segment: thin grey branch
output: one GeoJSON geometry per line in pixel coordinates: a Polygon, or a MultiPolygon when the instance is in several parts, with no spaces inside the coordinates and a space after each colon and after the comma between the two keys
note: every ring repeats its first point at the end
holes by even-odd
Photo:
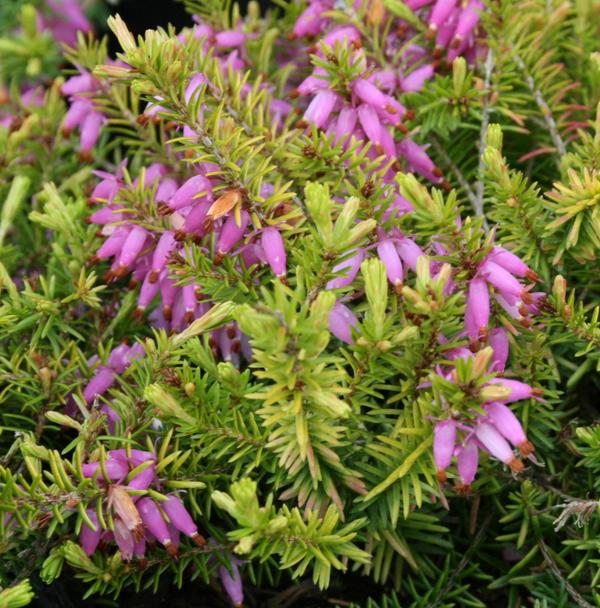
{"type": "Polygon", "coordinates": [[[549,106],[528,70],[521,56],[517,52],[513,56],[517,65],[523,74],[526,82],[541,112],[547,127],[554,146],[561,157],[566,154],[566,147],[559,132],[551,110],[549,106]]]}
{"type": "Polygon", "coordinates": [[[429,140],[436,151],[443,160],[447,167],[451,170],[459,184],[465,192],[473,208],[475,215],[483,217],[485,230],[488,230],[487,222],[484,216],[482,207],[477,202],[477,198],[470,185],[456,164],[451,159],[445,149],[440,143],[435,136],[430,135],[429,140]]]}
{"type": "Polygon", "coordinates": [[[476,200],[475,206],[476,212],[480,209],[480,215],[483,215],[484,180],[483,176],[484,170],[484,164],[483,155],[485,147],[485,141],[489,123],[490,107],[491,103],[490,98],[490,87],[491,79],[495,63],[493,52],[490,47],[487,54],[485,64],[484,87],[485,97],[483,102],[482,117],[478,147],[479,158],[477,176],[477,182],[475,186],[476,200]]]}
{"type": "Polygon", "coordinates": [[[543,540],[539,540],[539,545],[545,560],[553,574],[561,581],[570,597],[571,597],[576,604],[582,608],[594,608],[594,606],[585,599],[570,583],[566,578],[551,554],[543,540]]]}

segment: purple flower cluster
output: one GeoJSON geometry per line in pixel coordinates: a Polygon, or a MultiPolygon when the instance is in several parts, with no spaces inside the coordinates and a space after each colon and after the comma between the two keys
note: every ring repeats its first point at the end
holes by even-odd
{"type": "Polygon", "coordinates": [[[130,490],[146,490],[152,488],[160,491],[160,482],[156,473],[156,456],[149,451],[117,449],[109,451],[103,467],[99,461],[83,464],[83,476],[93,479],[98,486],[106,489],[107,500],[103,506],[103,521],[107,521],[108,511],[112,514],[113,530],[105,529],[100,525],[97,509],[90,507],[86,510],[89,520],[94,524],[94,528],[83,522],[80,533],[80,544],[88,555],[94,554],[100,543],[114,541],[117,545],[124,560],[128,561],[135,557],[140,560],[144,560],[147,543],[160,543],[170,555],[176,556],[180,542],[180,532],[189,537],[199,546],[203,546],[206,542],[177,494],[168,494],[166,501],[158,502],[149,497],[130,494],[130,490]],[[130,473],[145,464],[147,466],[131,477],[130,473]]]}

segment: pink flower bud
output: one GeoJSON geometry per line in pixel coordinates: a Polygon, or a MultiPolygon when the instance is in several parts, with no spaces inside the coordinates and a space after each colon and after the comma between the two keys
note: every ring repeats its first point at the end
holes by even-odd
{"type": "Polygon", "coordinates": [[[168,277],[164,277],[160,282],[160,288],[163,305],[163,314],[166,321],[170,322],[172,317],[172,310],[175,298],[179,290],[174,281],[168,277]]]}
{"type": "Polygon", "coordinates": [[[450,418],[436,423],[434,427],[433,453],[435,462],[437,469],[437,477],[440,482],[445,482],[447,478],[445,471],[450,465],[454,451],[456,440],[456,422],[450,418]]]}
{"type": "Polygon", "coordinates": [[[171,555],[176,555],[176,549],[173,545],[167,527],[166,523],[156,503],[150,497],[143,497],[137,503],[137,508],[140,514],[143,523],[159,542],[164,545],[168,553],[171,555]]]}
{"type": "Polygon", "coordinates": [[[520,298],[524,292],[523,287],[517,279],[505,269],[494,262],[487,260],[480,266],[480,272],[486,279],[492,285],[503,295],[508,295],[520,298]]]}
{"type": "Polygon", "coordinates": [[[366,104],[363,104],[359,106],[357,113],[360,123],[368,139],[373,143],[378,154],[381,154],[381,124],[376,111],[370,106],[366,104]]]}
{"type": "Polygon", "coordinates": [[[245,41],[247,35],[242,32],[232,31],[225,31],[219,32],[214,36],[214,44],[217,48],[221,48],[238,47],[243,45],[245,41]]]}
{"type": "Polygon", "coordinates": [[[475,429],[476,437],[485,449],[494,457],[508,465],[513,471],[518,472],[523,470],[523,464],[514,454],[510,446],[494,425],[484,420],[478,423],[475,429]]]}
{"type": "Polygon", "coordinates": [[[498,402],[489,403],[484,406],[496,428],[510,443],[518,448],[525,457],[534,451],[533,445],[528,440],[522,426],[518,419],[509,407],[502,403],[498,402]]]}
{"type": "Polygon", "coordinates": [[[406,137],[398,145],[398,150],[401,155],[406,158],[412,170],[433,182],[438,182],[440,179],[440,174],[438,170],[427,154],[424,148],[406,137]]]}
{"type": "Polygon", "coordinates": [[[280,278],[284,277],[286,273],[286,253],[283,239],[278,229],[274,227],[267,227],[262,232],[261,241],[261,245],[269,265],[274,274],[280,278]]]}
{"type": "Polygon", "coordinates": [[[149,488],[155,479],[155,469],[154,465],[150,465],[135,476],[126,486],[131,489],[141,490],[145,490],[149,488]]]}
{"type": "Polygon", "coordinates": [[[177,181],[172,178],[163,178],[160,182],[157,188],[155,195],[155,201],[158,203],[166,203],[173,197],[176,192],[178,188],[177,181]]]}
{"type": "Polygon", "coordinates": [[[351,85],[352,91],[360,100],[376,109],[385,109],[389,102],[389,97],[382,92],[374,85],[367,80],[358,77],[351,85]]]}
{"type": "Polygon", "coordinates": [[[489,333],[489,344],[493,349],[493,353],[490,370],[494,372],[502,372],[505,368],[509,353],[509,344],[507,331],[502,328],[496,328],[489,333]]]}
{"type": "Polygon", "coordinates": [[[76,99],[71,105],[64,117],[62,124],[62,129],[65,134],[81,124],[89,113],[93,111],[93,105],[91,101],[87,99],[76,99]]]}
{"type": "Polygon", "coordinates": [[[101,535],[103,531],[99,523],[95,509],[89,508],[85,510],[89,518],[96,527],[95,531],[90,528],[84,521],[81,526],[79,537],[79,541],[85,553],[90,556],[93,555],[99,543],[101,535]]]}
{"type": "Polygon", "coordinates": [[[353,26],[344,26],[340,27],[336,27],[324,36],[320,43],[321,47],[326,46],[333,49],[337,43],[343,48],[354,42],[359,42],[361,39],[361,33],[353,26]]]}
{"type": "Polygon", "coordinates": [[[416,272],[417,261],[420,256],[425,255],[423,251],[415,242],[410,239],[404,237],[397,240],[396,245],[398,253],[403,262],[412,270],[416,272]]]}
{"type": "Polygon", "coordinates": [[[161,506],[164,510],[173,526],[188,537],[192,538],[197,545],[202,546],[206,543],[205,539],[199,534],[195,523],[179,497],[175,494],[170,494],[167,501],[163,502],[161,506]]]}
{"type": "Polygon", "coordinates": [[[329,320],[329,328],[331,333],[336,337],[349,345],[353,342],[351,328],[358,326],[358,321],[352,310],[340,302],[336,302],[330,313],[329,320]]]}
{"type": "MultiPolygon", "coordinates": [[[[126,462],[118,459],[108,458],[105,463],[105,469],[110,481],[120,481],[126,477],[129,471],[129,469],[126,462]]],[[[102,470],[98,461],[93,463],[86,463],[82,465],[82,470],[85,477],[92,478],[98,471],[97,479],[104,481],[102,470]]]]}
{"type": "Polygon", "coordinates": [[[168,202],[168,206],[173,210],[177,210],[190,205],[196,201],[196,197],[203,193],[212,193],[212,188],[208,179],[202,175],[196,175],[185,182],[177,191],[168,202]]]}
{"type": "Polygon", "coordinates": [[[134,540],[140,540],[143,535],[143,526],[140,514],[135,504],[125,488],[119,485],[110,485],[108,491],[109,500],[108,501],[109,507],[113,509],[117,516],[122,520],[126,527],[133,535],[134,540]]]}
{"type": "Polygon", "coordinates": [[[479,458],[479,450],[475,442],[469,440],[464,446],[459,449],[457,456],[457,466],[458,472],[461,482],[461,487],[458,489],[463,492],[467,492],[475,477],[477,471],[479,458]]]}
{"type": "Polygon", "coordinates": [[[430,29],[437,30],[448,18],[456,6],[458,0],[437,0],[434,5],[428,19],[430,29]]]}
{"type": "Polygon", "coordinates": [[[156,247],[153,253],[151,271],[149,274],[149,281],[153,283],[157,282],[161,272],[165,267],[170,254],[177,247],[177,243],[175,239],[175,235],[173,231],[164,231],[158,241],[156,247]]]}
{"type": "Polygon", "coordinates": [[[414,92],[419,91],[423,88],[426,81],[433,77],[435,71],[432,64],[426,64],[411,72],[410,74],[401,78],[401,87],[404,92],[414,92]]]}
{"type": "Polygon", "coordinates": [[[327,289],[336,289],[349,286],[355,278],[360,268],[360,266],[364,258],[364,252],[362,248],[359,248],[354,254],[336,265],[331,271],[338,274],[342,271],[341,275],[329,281],[326,285],[327,289]]]}
{"type": "Polygon", "coordinates": [[[148,234],[145,229],[136,225],[132,229],[124,243],[118,261],[119,267],[123,269],[129,268],[134,262],[142,250],[146,241],[148,234]]]}
{"type": "Polygon", "coordinates": [[[518,277],[527,278],[533,281],[539,281],[539,276],[516,255],[500,246],[494,246],[488,258],[489,259],[510,273],[518,277]]]}
{"type": "Polygon", "coordinates": [[[385,266],[388,279],[393,286],[398,290],[402,288],[403,274],[403,267],[398,252],[394,243],[389,239],[381,239],[377,246],[377,252],[380,259],[385,266]]]}
{"type": "Polygon", "coordinates": [[[490,307],[489,292],[487,282],[481,278],[476,277],[470,280],[468,290],[465,313],[465,326],[467,334],[471,340],[476,341],[487,337],[487,332],[490,313],[490,307]]]}
{"type": "Polygon", "coordinates": [[[81,74],[73,76],[66,80],[61,87],[61,91],[63,94],[68,96],[77,94],[93,92],[99,88],[98,80],[92,76],[89,72],[82,72],[81,74]]]}
{"type": "Polygon", "coordinates": [[[326,124],[339,98],[337,94],[328,89],[321,89],[316,95],[309,105],[303,117],[306,122],[314,124],[319,128],[323,128],[326,124]]]}
{"type": "Polygon", "coordinates": [[[234,213],[230,214],[222,227],[219,237],[217,249],[218,251],[218,255],[223,255],[231,250],[242,237],[250,220],[250,217],[247,211],[243,210],[241,212],[241,224],[238,224],[234,213]]]}
{"type": "Polygon", "coordinates": [[[111,224],[123,220],[125,216],[120,211],[123,207],[120,205],[113,207],[105,207],[92,214],[88,219],[89,222],[100,225],[111,224]]]}
{"type": "Polygon", "coordinates": [[[322,2],[314,2],[308,6],[298,18],[293,29],[293,34],[295,37],[314,36],[320,33],[322,27],[323,21],[321,14],[327,10],[326,4],[322,2]]]}
{"type": "Polygon", "coordinates": [[[340,112],[336,124],[334,142],[337,143],[342,137],[346,136],[345,142],[347,143],[354,131],[358,117],[357,112],[353,108],[345,107],[340,112]]]}
{"type": "Polygon", "coordinates": [[[242,608],[244,597],[242,579],[238,567],[238,560],[232,557],[230,560],[230,571],[223,565],[219,566],[219,575],[224,588],[235,608],[242,608]]]}
{"type": "Polygon", "coordinates": [[[96,111],[89,112],[81,124],[80,141],[80,148],[82,152],[89,153],[96,143],[99,137],[102,126],[106,119],[102,114],[96,111]]]}
{"type": "Polygon", "coordinates": [[[134,551],[134,539],[132,534],[123,521],[118,518],[114,518],[114,537],[121,553],[122,559],[125,561],[129,561],[132,559],[134,551]]]}
{"type": "Polygon", "coordinates": [[[184,93],[184,96],[186,104],[189,104],[193,97],[198,93],[202,86],[207,84],[208,81],[204,74],[200,73],[193,76],[188,84],[184,93]]]}
{"type": "Polygon", "coordinates": [[[131,230],[129,226],[118,226],[98,250],[96,254],[96,258],[101,259],[107,259],[115,255],[120,252],[131,230]]]}
{"type": "Polygon", "coordinates": [[[489,381],[489,384],[498,384],[511,390],[510,396],[502,401],[508,403],[539,396],[539,390],[534,388],[527,384],[516,380],[512,380],[504,378],[494,378],[489,381]]]}
{"type": "Polygon", "coordinates": [[[115,382],[115,375],[113,371],[107,367],[101,366],[96,371],[94,375],[83,391],[83,396],[86,402],[90,403],[98,396],[102,395],[115,382]]]}
{"type": "Polygon", "coordinates": [[[294,93],[304,96],[313,94],[320,90],[328,88],[328,82],[325,76],[321,77],[310,75],[302,81],[294,93]]]}
{"type": "Polygon", "coordinates": [[[460,13],[454,35],[452,46],[458,47],[462,41],[470,35],[477,25],[480,18],[480,14],[484,7],[483,3],[479,0],[469,0],[466,6],[460,13]]]}

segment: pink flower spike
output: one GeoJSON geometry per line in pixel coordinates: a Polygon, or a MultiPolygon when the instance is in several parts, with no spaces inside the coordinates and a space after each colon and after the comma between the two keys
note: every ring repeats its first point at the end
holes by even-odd
{"type": "Polygon", "coordinates": [[[250,217],[247,211],[243,210],[241,212],[241,224],[238,225],[235,215],[233,213],[229,215],[221,230],[219,237],[217,248],[217,256],[222,256],[230,251],[243,236],[250,220],[250,217]]]}
{"type": "Polygon", "coordinates": [[[93,555],[99,543],[101,535],[103,531],[99,523],[95,509],[89,508],[86,510],[86,514],[95,526],[96,530],[92,530],[84,521],[81,526],[79,537],[79,542],[87,556],[93,555]]]}
{"type": "Polygon", "coordinates": [[[509,346],[508,335],[505,329],[501,328],[496,328],[489,333],[489,344],[493,349],[493,353],[490,370],[494,372],[503,372],[505,368],[509,353],[509,346]]]}
{"type": "Polygon", "coordinates": [[[488,326],[490,313],[490,307],[489,292],[487,283],[483,278],[474,277],[469,283],[465,313],[465,326],[467,334],[472,341],[476,342],[482,339],[485,340],[487,337],[488,326]]]}
{"type": "Polygon", "coordinates": [[[437,476],[439,481],[443,483],[447,478],[445,470],[450,466],[456,441],[456,422],[450,418],[436,423],[434,427],[433,452],[434,459],[437,470],[437,476]]]}
{"type": "Polygon", "coordinates": [[[377,252],[380,259],[385,266],[388,279],[395,288],[398,293],[401,291],[403,278],[403,269],[399,254],[393,242],[389,239],[381,239],[377,246],[377,252]]]}
{"type": "Polygon", "coordinates": [[[494,457],[508,465],[514,472],[518,472],[522,471],[524,467],[522,461],[515,456],[510,446],[504,438],[492,423],[483,420],[478,423],[475,429],[475,433],[477,438],[485,449],[494,457]]]}
{"type": "Polygon", "coordinates": [[[461,483],[457,488],[460,493],[468,493],[471,485],[474,480],[478,468],[479,456],[479,449],[474,441],[468,441],[464,446],[459,449],[457,456],[457,468],[461,483]]]}
{"type": "Polygon", "coordinates": [[[235,608],[241,608],[243,605],[244,597],[242,579],[238,567],[238,562],[233,556],[230,560],[230,571],[223,565],[219,566],[219,575],[224,588],[235,608]]]}
{"type": "Polygon", "coordinates": [[[286,273],[286,254],[284,242],[280,232],[276,227],[267,227],[262,232],[261,241],[261,245],[269,265],[276,276],[281,279],[285,277],[286,273]]]}
{"type": "Polygon", "coordinates": [[[179,497],[174,494],[170,494],[167,501],[163,502],[161,505],[168,517],[172,525],[178,530],[187,536],[193,539],[198,546],[202,546],[207,543],[203,536],[198,533],[198,529],[195,523],[179,497]]]}
{"type": "Polygon", "coordinates": [[[503,403],[497,402],[485,404],[484,408],[497,429],[512,445],[519,448],[522,455],[526,457],[534,451],[533,445],[528,440],[521,424],[510,408],[503,403]]]}
{"type": "Polygon", "coordinates": [[[331,273],[340,273],[340,271],[345,271],[342,275],[330,280],[325,287],[328,289],[336,289],[346,287],[350,285],[358,273],[360,266],[364,258],[364,252],[362,249],[358,249],[355,254],[334,266],[331,273]]]}
{"type": "Polygon", "coordinates": [[[352,328],[358,326],[358,320],[350,308],[339,302],[336,302],[330,313],[329,320],[329,331],[337,338],[348,344],[352,344],[352,328]]]}
{"type": "Polygon", "coordinates": [[[143,497],[137,503],[137,507],[144,525],[156,538],[160,543],[164,545],[168,553],[172,556],[176,555],[177,551],[173,544],[167,528],[167,525],[156,503],[150,497],[143,497]]]}
{"type": "Polygon", "coordinates": [[[304,121],[310,124],[315,124],[317,128],[323,128],[326,124],[339,98],[337,94],[327,88],[319,91],[309,105],[303,117],[304,121]]]}

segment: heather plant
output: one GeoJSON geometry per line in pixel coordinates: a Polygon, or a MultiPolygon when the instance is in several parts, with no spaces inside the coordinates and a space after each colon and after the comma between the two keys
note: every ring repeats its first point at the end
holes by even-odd
{"type": "Polygon", "coordinates": [[[539,607],[600,605],[598,482],[600,434],[597,418],[600,360],[600,106],[599,3],[595,0],[465,0],[278,0],[269,8],[212,0],[183,0],[191,19],[181,31],[168,24],[135,36],[117,13],[106,22],[121,50],[109,56],[107,38],[95,37],[83,7],[71,0],[0,6],[0,553],[0,607],[23,607],[61,580],[75,581],[76,601],[118,601],[167,586],[188,589],[208,606],[539,607]]]}

